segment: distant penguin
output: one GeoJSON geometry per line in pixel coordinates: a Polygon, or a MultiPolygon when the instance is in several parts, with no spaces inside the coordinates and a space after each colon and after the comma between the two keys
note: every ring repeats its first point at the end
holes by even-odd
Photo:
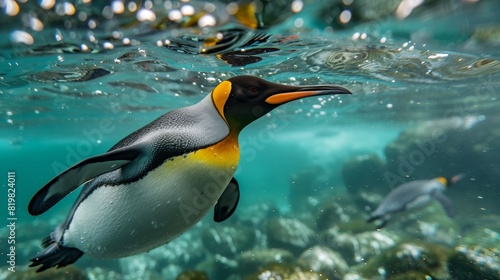
{"type": "Polygon", "coordinates": [[[391,215],[409,210],[415,210],[429,205],[433,199],[440,203],[449,217],[453,217],[457,214],[453,203],[442,193],[445,189],[462,178],[462,174],[453,177],[449,180],[443,177],[439,177],[429,180],[419,180],[410,182],[402,185],[392,190],[367,220],[367,222],[372,222],[378,220],[382,222],[376,228],[382,228],[389,222],[391,215]]]}
{"type": "Polygon", "coordinates": [[[244,127],[282,104],[301,98],[321,95],[350,94],[349,90],[337,85],[294,86],[276,84],[251,76],[237,76],[222,82],[207,96],[196,104],[169,112],[121,140],[106,153],[86,159],[69,168],[42,187],[30,201],[28,209],[30,214],[37,215],[44,213],[71,192],[83,184],[83,188],[65,220],[41,244],[46,249],[31,260],[30,267],[42,265],[36,271],[42,271],[55,266],[62,267],[73,263],[84,254],[99,258],[120,258],[149,251],[173,240],[201,220],[215,204],[214,219],[218,223],[230,217],[236,208],[239,198],[239,187],[233,176],[238,165],[240,154],[237,136],[244,127]]]}

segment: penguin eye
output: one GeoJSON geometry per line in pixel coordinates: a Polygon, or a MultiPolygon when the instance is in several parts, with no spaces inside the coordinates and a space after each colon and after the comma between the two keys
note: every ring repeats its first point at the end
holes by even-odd
{"type": "Polygon", "coordinates": [[[258,95],[261,91],[258,87],[249,87],[248,86],[247,91],[249,94],[249,95],[254,96],[258,95]]]}

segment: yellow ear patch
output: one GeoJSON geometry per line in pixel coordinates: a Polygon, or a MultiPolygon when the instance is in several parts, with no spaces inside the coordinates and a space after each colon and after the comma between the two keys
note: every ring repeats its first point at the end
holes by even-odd
{"type": "Polygon", "coordinates": [[[227,100],[231,91],[231,82],[227,81],[223,81],[225,82],[220,83],[212,92],[211,94],[213,102],[219,113],[226,122],[228,122],[227,121],[224,114],[224,107],[227,100]]]}
{"type": "Polygon", "coordinates": [[[447,179],[443,177],[439,177],[437,178],[436,178],[439,182],[445,186],[447,185],[447,179]]]}

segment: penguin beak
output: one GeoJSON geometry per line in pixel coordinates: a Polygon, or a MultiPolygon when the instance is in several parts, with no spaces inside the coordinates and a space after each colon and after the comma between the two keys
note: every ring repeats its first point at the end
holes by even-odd
{"type": "Polygon", "coordinates": [[[466,174],[465,173],[462,173],[458,174],[454,176],[450,179],[450,183],[455,183],[461,180],[466,177],[466,174]]]}
{"type": "Polygon", "coordinates": [[[335,85],[319,85],[315,86],[286,86],[286,92],[280,92],[272,95],[265,99],[266,103],[274,105],[279,105],[295,100],[306,97],[325,95],[342,94],[352,94],[349,90],[341,86],[335,85]]]}

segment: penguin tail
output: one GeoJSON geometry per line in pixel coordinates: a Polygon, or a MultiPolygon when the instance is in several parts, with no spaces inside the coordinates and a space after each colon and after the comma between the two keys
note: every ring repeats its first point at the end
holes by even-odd
{"type": "Polygon", "coordinates": [[[388,222],[388,220],[383,219],[380,223],[375,226],[377,226],[377,230],[380,230],[386,226],[388,222]]]}
{"type": "Polygon", "coordinates": [[[73,263],[79,259],[83,254],[83,252],[76,248],[66,247],[62,246],[57,242],[56,242],[49,236],[43,240],[42,245],[45,249],[34,258],[30,260],[31,264],[30,263],[29,267],[35,267],[41,265],[43,265],[37,269],[37,272],[41,272],[46,270],[52,267],[57,267],[58,268],[66,266],[73,263]]]}

